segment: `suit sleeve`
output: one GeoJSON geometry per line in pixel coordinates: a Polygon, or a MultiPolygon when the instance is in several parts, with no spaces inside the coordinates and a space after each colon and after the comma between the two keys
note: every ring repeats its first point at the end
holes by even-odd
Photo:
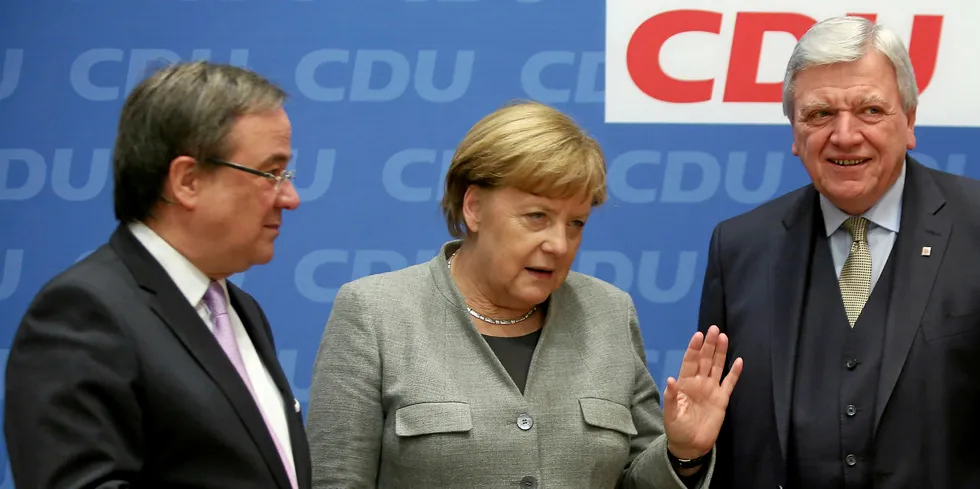
{"type": "MultiPolygon", "coordinates": [[[[709,327],[714,324],[723,332],[727,331],[725,296],[721,258],[721,224],[714,229],[710,240],[707,264],[702,289],[699,312],[698,330],[706,334],[709,327]]],[[[733,476],[731,472],[730,458],[732,451],[732,443],[729,424],[723,423],[716,442],[716,465],[711,484],[711,489],[726,489],[730,487],[733,476]]],[[[726,374],[731,367],[733,359],[729,356],[726,360],[726,374]]]]}
{"type": "Polygon", "coordinates": [[[314,366],[307,419],[307,430],[312,460],[314,489],[338,488],[355,489],[376,487],[384,419],[381,397],[381,364],[376,333],[364,318],[365,312],[355,292],[348,283],[338,291],[320,345],[314,366]]]}
{"type": "Polygon", "coordinates": [[[631,413],[638,434],[631,439],[631,463],[626,469],[618,487],[625,489],[683,489],[687,487],[707,488],[710,482],[714,466],[714,455],[690,481],[683,481],[674,470],[667,457],[667,438],[665,433],[660,393],[648,369],[643,341],[638,319],[632,299],[627,296],[629,315],[629,324],[633,354],[635,373],[634,394],[631,413]]]}
{"type": "Polygon", "coordinates": [[[721,264],[721,226],[719,225],[713,230],[709,246],[707,264],[703,282],[699,309],[698,330],[706,334],[708,329],[712,325],[717,325],[721,332],[726,332],[726,323],[725,318],[726,312],[724,287],[721,264]]]}
{"type": "Polygon", "coordinates": [[[9,353],[5,383],[4,426],[14,484],[19,489],[115,489],[140,487],[137,477],[142,465],[141,412],[136,393],[138,365],[131,343],[101,297],[84,285],[64,283],[49,286],[39,294],[23,318],[9,353]]]}

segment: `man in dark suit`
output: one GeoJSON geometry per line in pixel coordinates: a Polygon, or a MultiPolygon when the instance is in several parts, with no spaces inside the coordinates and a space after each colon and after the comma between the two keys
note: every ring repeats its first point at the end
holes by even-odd
{"type": "Polygon", "coordinates": [[[4,425],[13,477],[17,489],[190,487],[224,489],[297,489],[310,487],[310,461],[300,410],[277,360],[271,329],[257,301],[225,278],[271,260],[284,209],[296,209],[300,200],[289,179],[291,126],[282,106],[285,92],[259,76],[242,68],[199,62],[173,65],[154,73],[133,90],[122,108],[114,154],[114,211],[120,223],[108,243],[46,284],[30,305],[15,336],[7,365],[4,425]]]}
{"type": "Polygon", "coordinates": [[[799,42],[789,62],[784,87],[784,111],[793,126],[793,146],[813,183],[718,225],[712,235],[700,309],[699,329],[715,324],[730,338],[729,358],[744,358],[744,373],[731,399],[717,446],[717,463],[712,487],[756,489],[963,488],[980,486],[980,446],[976,441],[980,425],[980,182],[928,169],[906,154],[915,146],[914,125],[918,91],[907,52],[894,32],[860,18],[835,18],[816,24],[799,42]]]}

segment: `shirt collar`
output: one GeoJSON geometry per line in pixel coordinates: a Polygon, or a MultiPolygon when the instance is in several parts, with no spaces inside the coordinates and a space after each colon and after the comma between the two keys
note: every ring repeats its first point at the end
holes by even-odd
{"type": "MultiPolygon", "coordinates": [[[[211,282],[210,278],[195,266],[154,231],[142,222],[133,222],[128,227],[136,238],[158,262],[167,273],[180,291],[192,306],[197,307],[201,302],[211,282]]],[[[225,280],[218,281],[224,290],[226,301],[228,296],[225,280]]]]}
{"type": "MultiPolygon", "coordinates": [[[[905,182],[907,163],[903,162],[902,169],[899,176],[890,188],[874,206],[861,215],[869,220],[874,225],[896,233],[899,231],[901,216],[901,203],[905,182]]],[[[826,233],[828,237],[838,230],[847,218],[851,216],[839,209],[821,194],[819,200],[824,220],[826,233]]]]}

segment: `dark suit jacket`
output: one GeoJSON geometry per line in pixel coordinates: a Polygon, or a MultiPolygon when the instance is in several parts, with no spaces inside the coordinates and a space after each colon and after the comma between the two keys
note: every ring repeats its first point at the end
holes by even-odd
{"type": "MultiPolygon", "coordinates": [[[[873,474],[874,487],[886,489],[908,488],[955,489],[980,486],[980,251],[980,182],[929,169],[908,158],[901,222],[893,256],[896,275],[888,313],[879,385],[876,392],[873,474]],[[927,257],[923,247],[931,247],[927,257]]],[[[790,489],[786,484],[786,461],[796,349],[819,193],[810,185],[719,224],[713,231],[700,308],[699,328],[702,332],[715,323],[730,337],[729,364],[738,356],[744,359],[744,371],[732,396],[717,447],[718,458],[712,488],[790,489]]]]}
{"type": "MultiPolygon", "coordinates": [[[[142,488],[289,489],[289,483],[274,443],[247,388],[202,320],[167,274],[124,225],[118,228],[108,243],[46,284],[31,304],[14,338],[6,371],[4,426],[16,489],[105,488],[142,488]]],[[[277,361],[270,327],[259,305],[249,295],[228,282],[229,296],[260,356],[284,398],[299,487],[309,489],[311,480],[308,448],[301,417],[287,381],[277,361]]]]}

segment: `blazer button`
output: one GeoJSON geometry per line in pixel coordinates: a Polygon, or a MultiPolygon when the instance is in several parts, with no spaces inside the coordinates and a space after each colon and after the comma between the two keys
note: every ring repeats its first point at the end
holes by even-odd
{"type": "Polygon", "coordinates": [[[537,482],[535,478],[531,476],[526,476],[521,479],[520,486],[523,489],[537,489],[537,482]]]}
{"type": "Polygon", "coordinates": [[[525,414],[518,415],[517,425],[520,429],[525,431],[530,429],[533,424],[533,420],[529,415],[525,414]]]}
{"type": "Polygon", "coordinates": [[[852,454],[848,454],[845,458],[845,461],[848,466],[852,466],[856,465],[857,461],[856,457],[852,454]]]}
{"type": "Polygon", "coordinates": [[[853,370],[859,362],[855,359],[851,359],[847,361],[846,366],[849,370],[853,370]]]}
{"type": "Polygon", "coordinates": [[[855,406],[853,405],[848,405],[846,408],[846,414],[849,416],[853,416],[855,415],[857,411],[855,406]]]}

